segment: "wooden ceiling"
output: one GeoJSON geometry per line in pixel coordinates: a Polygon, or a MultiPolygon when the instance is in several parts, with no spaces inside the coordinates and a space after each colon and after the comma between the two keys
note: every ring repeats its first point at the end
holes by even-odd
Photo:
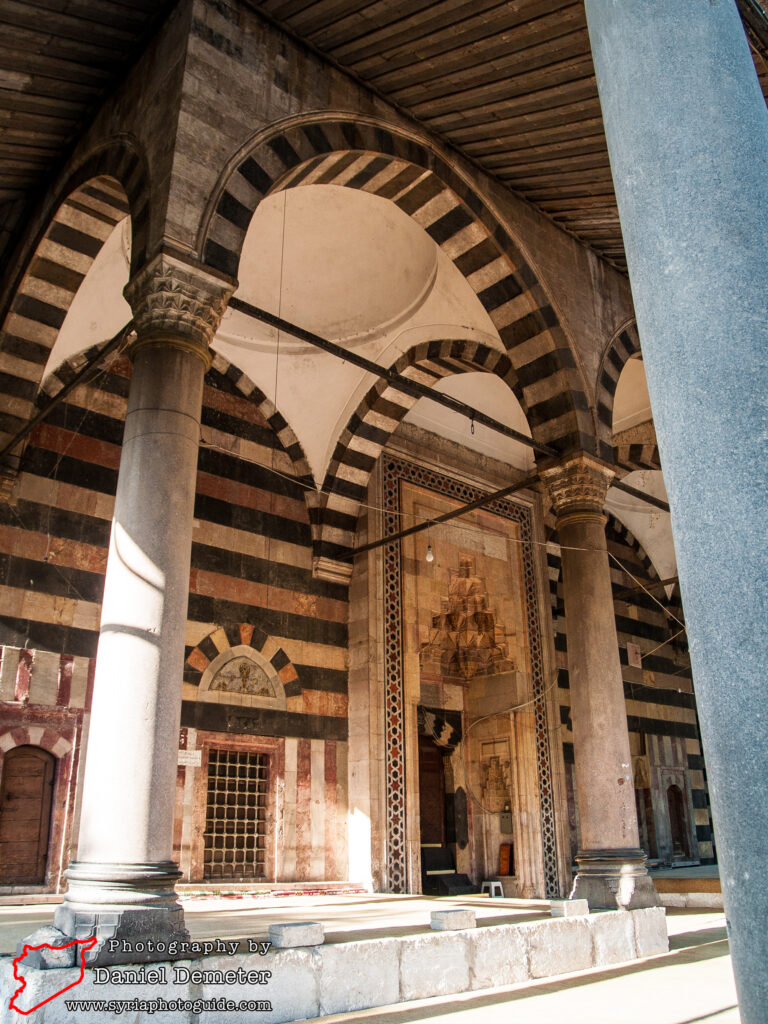
{"type": "Polygon", "coordinates": [[[0,253],[13,242],[13,236],[51,176],[63,162],[105,97],[114,89],[138,57],[146,42],[176,0],[2,0],[0,7],[0,253]]]}
{"type": "MultiPolygon", "coordinates": [[[[585,21],[583,0],[246,0],[252,6],[393,103],[529,201],[616,266],[624,269],[624,254],[585,21]]],[[[84,129],[98,104],[115,88],[175,0],[2,0],[0,19],[0,247],[3,231],[8,238],[84,129]]],[[[768,20],[759,0],[739,0],[764,90],[768,93],[768,20]]]]}

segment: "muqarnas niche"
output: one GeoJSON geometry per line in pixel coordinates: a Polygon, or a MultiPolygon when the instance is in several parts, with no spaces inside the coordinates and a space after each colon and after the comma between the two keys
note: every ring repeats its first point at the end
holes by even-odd
{"type": "Polygon", "coordinates": [[[504,626],[498,623],[490,607],[487,589],[484,579],[475,573],[473,561],[469,556],[461,556],[458,570],[452,570],[447,597],[441,599],[441,611],[432,617],[429,638],[420,651],[421,680],[469,684],[473,678],[492,676],[515,671],[515,662],[509,657],[504,626]]]}

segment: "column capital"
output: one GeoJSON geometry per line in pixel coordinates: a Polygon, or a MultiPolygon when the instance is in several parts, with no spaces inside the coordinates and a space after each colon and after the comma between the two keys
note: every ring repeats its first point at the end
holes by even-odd
{"type": "Polygon", "coordinates": [[[131,355],[144,346],[159,344],[183,349],[200,357],[208,367],[211,361],[209,347],[230,298],[237,285],[236,281],[224,278],[204,268],[190,264],[162,250],[146,263],[125,287],[124,294],[133,311],[137,340],[132,347],[131,355]]]}
{"type": "Polygon", "coordinates": [[[557,464],[540,470],[540,476],[546,487],[560,526],[565,522],[597,519],[602,522],[606,522],[603,510],[607,491],[615,475],[615,470],[596,457],[583,452],[568,456],[557,464]]]}

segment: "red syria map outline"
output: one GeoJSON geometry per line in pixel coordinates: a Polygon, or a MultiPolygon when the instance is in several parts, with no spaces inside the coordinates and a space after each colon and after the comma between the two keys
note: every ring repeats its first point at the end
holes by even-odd
{"type": "Polygon", "coordinates": [[[9,1008],[22,1015],[28,1015],[82,982],[84,978],[85,968],[85,953],[96,945],[97,937],[93,936],[85,940],[73,940],[63,946],[52,946],[46,943],[36,946],[24,945],[22,954],[13,960],[13,969],[14,979],[21,984],[9,1001],[9,1008]],[[30,951],[46,948],[53,950],[62,950],[74,945],[82,946],[80,961],[80,977],[74,982],[27,1010],[21,1009],[14,1005],[15,1001],[23,992],[27,984],[26,979],[17,973],[17,967],[30,951]]]}

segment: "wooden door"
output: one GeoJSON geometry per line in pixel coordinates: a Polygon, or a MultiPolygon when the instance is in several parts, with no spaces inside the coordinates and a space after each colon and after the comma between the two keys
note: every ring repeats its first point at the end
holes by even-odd
{"type": "Polygon", "coordinates": [[[53,755],[37,747],[21,746],[9,750],[5,756],[0,787],[0,885],[45,884],[55,763],[53,755]]]}
{"type": "Polygon", "coordinates": [[[443,845],[445,841],[445,791],[443,753],[430,738],[419,735],[419,786],[420,808],[420,836],[422,844],[434,844],[443,845]]]}

